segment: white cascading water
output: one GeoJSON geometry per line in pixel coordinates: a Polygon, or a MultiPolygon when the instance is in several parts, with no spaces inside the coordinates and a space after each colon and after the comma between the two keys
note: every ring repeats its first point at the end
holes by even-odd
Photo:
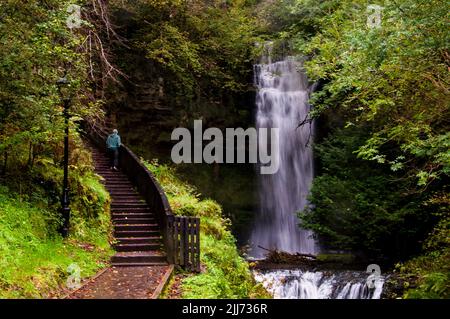
{"type": "MultiPolygon", "coordinates": [[[[256,128],[279,128],[279,138],[280,164],[278,172],[272,175],[261,175],[259,182],[259,210],[254,223],[250,239],[251,248],[250,255],[254,258],[264,258],[266,251],[262,248],[279,250],[291,253],[318,254],[319,248],[312,236],[312,232],[300,228],[297,213],[305,207],[313,176],[313,157],[310,140],[313,127],[306,125],[297,127],[306,117],[310,107],[308,103],[310,88],[305,73],[299,71],[303,63],[292,57],[273,63],[271,59],[271,45],[267,44],[265,53],[260,64],[254,66],[255,84],[258,89],[256,100],[257,111],[256,118],[256,128]]],[[[369,289],[366,282],[368,276],[365,272],[333,271],[272,270],[262,272],[254,271],[255,279],[263,284],[270,293],[276,298],[315,299],[376,299],[380,298],[384,281],[383,277],[378,278],[373,289],[369,289]]]]}
{"type": "Polygon", "coordinates": [[[266,289],[277,299],[380,299],[385,278],[381,276],[374,281],[374,288],[369,288],[366,282],[368,277],[366,273],[362,272],[342,271],[318,271],[314,272],[297,270],[276,270],[271,271],[255,271],[254,276],[257,282],[261,282],[266,289]]]}
{"type": "Polygon", "coordinates": [[[300,228],[297,213],[305,207],[307,197],[313,177],[313,156],[311,146],[311,129],[309,125],[298,126],[307,115],[309,110],[309,87],[307,79],[304,73],[297,70],[302,64],[293,57],[288,57],[282,61],[271,63],[270,48],[262,60],[264,62],[255,66],[255,84],[258,89],[256,100],[257,109],[256,120],[256,128],[279,128],[279,171],[272,175],[261,175],[259,185],[259,211],[256,217],[250,240],[251,244],[251,256],[255,258],[263,258],[266,251],[261,248],[282,250],[291,253],[304,253],[313,254],[317,252],[316,244],[311,232],[300,228]]]}

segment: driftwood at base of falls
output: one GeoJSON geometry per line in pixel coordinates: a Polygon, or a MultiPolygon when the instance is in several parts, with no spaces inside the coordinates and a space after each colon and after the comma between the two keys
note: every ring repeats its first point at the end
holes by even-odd
{"type": "Polygon", "coordinates": [[[362,267],[355,262],[354,257],[350,254],[320,254],[316,256],[315,255],[298,253],[292,254],[282,251],[268,249],[264,247],[258,246],[260,248],[267,251],[266,257],[265,259],[251,262],[250,267],[258,269],[287,269],[302,268],[310,270],[329,269],[350,269],[352,268],[359,269],[362,267]]]}
{"type": "Polygon", "coordinates": [[[288,260],[292,259],[296,260],[299,259],[303,260],[305,258],[310,260],[312,259],[314,260],[318,258],[314,255],[297,253],[293,254],[280,250],[273,249],[268,249],[264,247],[258,245],[259,248],[264,249],[264,250],[269,252],[269,253],[266,258],[267,259],[284,260],[288,260]]]}
{"type": "Polygon", "coordinates": [[[316,256],[315,255],[307,254],[295,253],[297,254],[290,254],[290,253],[278,250],[272,250],[261,246],[257,246],[260,248],[267,251],[268,253],[265,260],[268,262],[277,263],[283,263],[287,264],[294,263],[302,263],[306,261],[312,261],[316,260],[316,256]]]}

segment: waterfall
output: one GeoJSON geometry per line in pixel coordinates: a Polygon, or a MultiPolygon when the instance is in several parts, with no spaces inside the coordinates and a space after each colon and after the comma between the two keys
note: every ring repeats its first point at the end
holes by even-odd
{"type": "MultiPolygon", "coordinates": [[[[249,255],[254,258],[264,258],[265,252],[261,247],[280,250],[290,253],[300,253],[317,254],[320,248],[312,237],[312,233],[299,227],[297,212],[303,209],[307,203],[307,198],[313,178],[313,156],[311,146],[311,137],[313,128],[308,125],[298,126],[306,117],[310,108],[308,101],[310,88],[305,73],[301,71],[302,62],[292,57],[287,57],[281,61],[272,62],[271,53],[271,44],[265,46],[266,52],[260,63],[254,66],[255,84],[258,89],[256,100],[256,128],[279,128],[279,171],[272,175],[259,175],[259,209],[257,213],[250,238],[251,251],[249,255]]],[[[269,271],[254,271],[255,279],[262,284],[276,298],[313,299],[376,299],[380,298],[385,277],[378,277],[372,289],[366,283],[368,274],[364,272],[339,271],[271,270],[269,271]]]]}
{"type": "Polygon", "coordinates": [[[288,57],[281,61],[272,63],[269,49],[262,59],[263,63],[254,66],[255,81],[258,91],[256,98],[257,111],[256,116],[256,128],[279,128],[279,140],[280,164],[278,172],[272,175],[261,175],[259,182],[259,208],[250,237],[251,249],[250,255],[255,258],[263,258],[265,252],[259,246],[271,249],[276,249],[292,253],[300,252],[313,254],[317,252],[317,248],[311,232],[300,228],[297,213],[305,207],[307,197],[313,177],[313,161],[310,137],[312,128],[308,125],[298,126],[305,118],[309,110],[308,99],[309,95],[308,82],[305,74],[299,71],[303,63],[292,57],[288,57]]]}
{"type": "Polygon", "coordinates": [[[257,282],[259,282],[277,299],[378,299],[380,298],[385,278],[380,276],[374,283],[374,287],[370,289],[366,283],[368,274],[363,272],[341,271],[318,271],[314,272],[298,270],[278,270],[274,271],[255,271],[254,276],[257,282]]]}

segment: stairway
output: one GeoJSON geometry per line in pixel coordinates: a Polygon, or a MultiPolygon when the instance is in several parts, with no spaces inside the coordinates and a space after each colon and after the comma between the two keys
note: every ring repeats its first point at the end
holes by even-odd
{"type": "Polygon", "coordinates": [[[166,256],[162,250],[162,245],[161,236],[157,222],[148,205],[134,188],[127,175],[120,171],[116,171],[110,170],[107,155],[92,145],[91,148],[96,173],[104,178],[103,182],[112,199],[111,208],[112,219],[114,228],[114,237],[116,241],[114,247],[116,254],[112,257],[111,262],[113,266],[136,266],[167,265],[167,260],[166,256]]]}

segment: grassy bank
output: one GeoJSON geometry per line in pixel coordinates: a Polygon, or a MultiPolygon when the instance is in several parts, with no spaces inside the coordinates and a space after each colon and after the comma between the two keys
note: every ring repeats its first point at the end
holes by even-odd
{"type": "Polygon", "coordinates": [[[109,196],[95,175],[90,172],[85,172],[72,181],[73,190],[71,224],[71,233],[68,239],[63,240],[57,231],[60,224],[59,215],[57,211],[59,204],[54,202],[49,193],[49,187],[36,186],[41,183],[27,183],[25,192],[16,192],[14,182],[2,180],[2,184],[9,184],[10,188],[0,184],[0,298],[42,298],[57,297],[67,292],[66,282],[70,275],[77,275],[67,268],[74,263],[79,267],[81,279],[92,275],[105,266],[112,252],[109,246],[110,227],[109,212],[109,196]]]}
{"type": "Polygon", "coordinates": [[[175,214],[189,216],[197,216],[201,218],[201,253],[202,273],[189,276],[181,281],[182,298],[254,298],[269,297],[264,289],[255,282],[249,270],[247,262],[239,255],[234,238],[229,229],[230,222],[222,216],[222,207],[211,199],[200,199],[200,196],[193,187],[179,179],[176,175],[174,169],[166,165],[161,165],[156,162],[146,163],[148,168],[152,171],[164,189],[175,214]]]}

